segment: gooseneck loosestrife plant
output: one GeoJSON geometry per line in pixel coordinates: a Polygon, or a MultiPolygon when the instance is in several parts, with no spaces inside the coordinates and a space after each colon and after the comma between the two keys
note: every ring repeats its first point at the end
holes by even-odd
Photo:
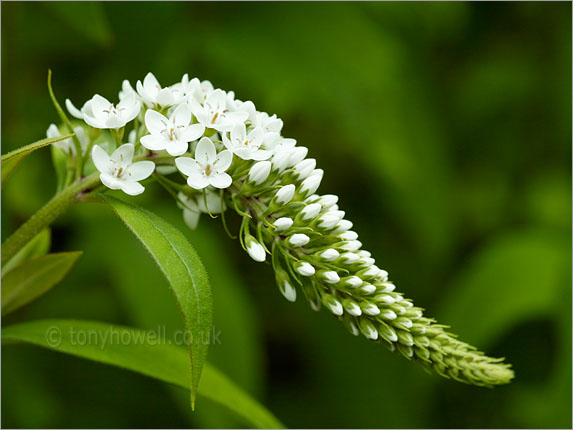
{"type": "Polygon", "coordinates": [[[243,248],[255,262],[271,262],[279,291],[290,302],[303,295],[314,311],[324,308],[342,323],[351,334],[379,343],[445,377],[484,387],[507,383],[514,377],[510,366],[487,356],[455,337],[397,290],[386,271],[378,267],[372,255],[362,247],[351,221],[347,220],[335,194],[317,195],[324,172],[308,154],[309,149],[282,135],[283,121],[276,116],[257,111],[253,102],[237,100],[234,93],[214,88],[210,82],[184,76],[180,82],[164,88],[150,72],[135,88],[124,80],[117,105],[97,94],[79,109],[68,99],[65,104],[74,121],[71,122],[49,90],[62,121],[61,126],[49,125],[48,138],[67,137],[53,145],[54,158],[59,175],[59,192],[50,202],[10,237],[2,247],[2,264],[8,262],[28,241],[49,224],[73,202],[96,200],[108,189],[119,190],[130,196],[144,193],[146,181],[155,181],[165,188],[181,209],[186,225],[196,229],[201,214],[221,218],[226,230],[225,211],[232,210],[242,218],[238,238],[243,248]]]}

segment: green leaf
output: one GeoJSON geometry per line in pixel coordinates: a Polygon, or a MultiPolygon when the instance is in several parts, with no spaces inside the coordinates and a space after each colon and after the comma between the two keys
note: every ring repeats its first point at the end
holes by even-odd
{"type": "Polygon", "coordinates": [[[195,251],[181,232],[158,216],[144,209],[140,208],[111,196],[101,195],[102,199],[108,203],[142,243],[152,256],[167,279],[175,295],[184,319],[186,329],[193,340],[189,346],[190,350],[192,374],[190,391],[192,408],[194,408],[195,397],[199,383],[202,369],[205,363],[209,344],[209,337],[212,327],[212,298],[207,274],[203,265],[195,251]]]}
{"type": "Polygon", "coordinates": [[[29,242],[11,259],[5,264],[1,268],[2,277],[11,270],[21,264],[27,261],[44,255],[49,252],[51,241],[51,232],[49,228],[46,228],[39,233],[29,242]]]}
{"type": "Polygon", "coordinates": [[[16,168],[23,160],[26,157],[32,152],[38,149],[69,138],[73,136],[73,134],[52,138],[46,138],[22,147],[2,156],[1,161],[1,182],[2,188],[5,184],[5,183],[13,173],[16,168]]]}
{"type": "Polygon", "coordinates": [[[527,319],[547,315],[551,316],[562,292],[562,288],[570,288],[565,280],[570,276],[571,249],[566,240],[543,231],[532,231],[528,230],[513,233],[500,237],[485,246],[467,263],[453,283],[448,294],[442,301],[442,309],[437,315],[440,320],[449,325],[462,337],[475,344],[482,346],[492,344],[520,322],[527,319]]]}
{"type": "Polygon", "coordinates": [[[60,282],[74,265],[83,252],[77,250],[76,252],[54,253],[30,260],[18,266],[9,272],[2,278],[1,303],[1,312],[3,316],[34,300],[45,293],[60,282]]]}
{"type": "MultiPolygon", "coordinates": [[[[188,356],[185,349],[168,343],[158,341],[158,337],[153,337],[156,333],[98,322],[69,320],[39,320],[2,328],[2,341],[15,342],[28,342],[42,347],[130,370],[188,389],[192,379],[188,363],[188,356]],[[81,341],[84,337],[90,341],[81,341]]],[[[241,418],[250,426],[261,428],[283,428],[284,426],[267,410],[230,381],[227,377],[209,364],[204,365],[202,382],[198,389],[198,394],[227,408],[241,418]]]]}

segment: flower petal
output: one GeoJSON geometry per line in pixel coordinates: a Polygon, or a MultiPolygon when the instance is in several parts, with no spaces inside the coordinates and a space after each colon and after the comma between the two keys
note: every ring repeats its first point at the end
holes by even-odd
{"type": "Polygon", "coordinates": [[[126,170],[126,174],[125,178],[129,181],[140,181],[150,176],[153,172],[155,168],[155,164],[151,161],[141,161],[131,164],[126,170]]]}
{"type": "Polygon", "coordinates": [[[197,173],[193,173],[188,177],[187,182],[187,184],[191,187],[195,189],[202,189],[209,185],[209,181],[206,176],[199,172],[195,172],[197,173]]]}
{"type": "Polygon", "coordinates": [[[107,172],[112,169],[111,162],[110,158],[106,151],[98,145],[94,145],[92,151],[92,159],[97,170],[102,173],[107,172]]]}
{"type": "Polygon", "coordinates": [[[183,141],[179,140],[173,140],[168,142],[165,148],[170,155],[175,156],[179,156],[183,154],[188,150],[189,146],[188,142],[183,141]]]}
{"type": "Polygon", "coordinates": [[[185,127],[189,125],[191,121],[191,111],[189,106],[187,103],[183,103],[176,108],[171,117],[171,119],[175,126],[180,127],[185,127]]]}
{"type": "Polygon", "coordinates": [[[209,183],[213,186],[217,188],[222,188],[220,189],[226,188],[230,186],[232,182],[232,180],[231,176],[226,173],[217,173],[219,174],[214,174],[210,176],[209,177],[209,183]]]}
{"type": "Polygon", "coordinates": [[[195,140],[202,136],[205,130],[205,128],[203,124],[192,124],[181,134],[180,139],[186,141],[186,142],[190,142],[195,140]]]}
{"type": "Polygon", "coordinates": [[[168,124],[168,120],[165,116],[154,110],[150,109],[145,112],[145,124],[148,130],[152,134],[160,134],[163,130],[167,128],[168,124]]]}
{"type": "Polygon", "coordinates": [[[134,153],[134,144],[123,144],[116,149],[113,153],[110,158],[111,160],[119,163],[126,164],[131,163],[134,153]]]}
{"type": "Polygon", "coordinates": [[[188,227],[192,228],[190,229],[194,229],[197,227],[200,216],[200,214],[197,210],[197,212],[189,210],[184,210],[183,212],[183,216],[184,220],[188,227]]]}
{"type": "Polygon", "coordinates": [[[76,118],[79,119],[83,119],[83,116],[81,111],[74,106],[70,100],[71,99],[66,99],[65,102],[66,107],[71,115],[76,118]]]}
{"type": "Polygon", "coordinates": [[[121,189],[122,183],[122,181],[121,181],[115,177],[107,173],[100,173],[100,178],[103,184],[107,187],[114,190],[121,189]]]}
{"type": "Polygon", "coordinates": [[[143,146],[148,149],[154,151],[164,150],[168,144],[168,140],[164,136],[160,135],[147,135],[142,137],[141,137],[140,141],[143,146]]]}
{"type": "Polygon", "coordinates": [[[229,150],[222,150],[217,156],[217,160],[213,163],[213,167],[219,172],[223,172],[227,170],[230,166],[232,162],[233,157],[233,153],[229,150]]]}
{"type": "Polygon", "coordinates": [[[180,157],[175,159],[175,163],[177,168],[184,174],[188,176],[197,173],[201,174],[202,172],[201,167],[195,159],[188,157],[180,157]]]}
{"type": "Polygon", "coordinates": [[[129,195],[134,196],[143,193],[144,189],[145,189],[141,184],[137,182],[125,181],[121,181],[121,182],[120,186],[122,191],[129,195]]]}
{"type": "Polygon", "coordinates": [[[216,155],[216,150],[214,145],[210,139],[205,137],[199,141],[195,150],[195,158],[199,163],[203,164],[209,164],[213,163],[216,159],[217,153],[216,155]]]}

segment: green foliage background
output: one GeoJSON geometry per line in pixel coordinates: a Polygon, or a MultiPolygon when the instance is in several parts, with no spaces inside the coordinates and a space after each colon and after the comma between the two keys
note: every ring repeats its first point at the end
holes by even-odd
{"type": "MultiPolygon", "coordinates": [[[[182,228],[201,255],[212,279],[216,320],[222,343],[211,348],[208,360],[270,408],[289,427],[571,427],[571,3],[561,3],[133,3],[2,3],[2,153],[43,137],[49,123],[58,121],[45,85],[48,67],[54,71],[54,88],[61,101],[68,96],[79,106],[96,92],[115,100],[123,78],[134,82],[152,70],[163,84],[173,83],[186,72],[254,101],[259,109],[278,114],[285,122],[284,134],[297,139],[326,172],[320,191],[340,195],[341,204],[366,246],[403,292],[467,341],[514,364],[517,377],[513,384],[492,390],[466,386],[429,375],[385,349],[351,336],[326,312],[314,313],[302,299],[291,305],[278,293],[270,268],[253,262],[224,232],[218,221],[203,218],[197,231],[186,230],[177,207],[156,184],[135,200],[182,228]]],[[[127,372],[27,346],[2,347],[2,423],[8,427],[167,427],[239,425],[227,413],[203,400],[191,414],[186,392],[127,372]]],[[[165,325],[170,333],[182,325],[175,303],[152,260],[109,210],[91,204],[74,209],[54,226],[53,251],[84,249],[85,253],[66,280],[43,298],[3,320],[3,324],[44,317],[95,319],[150,329],[165,325]]],[[[4,190],[2,198],[2,233],[4,237],[45,202],[56,188],[48,150],[29,156],[4,190]]]]}

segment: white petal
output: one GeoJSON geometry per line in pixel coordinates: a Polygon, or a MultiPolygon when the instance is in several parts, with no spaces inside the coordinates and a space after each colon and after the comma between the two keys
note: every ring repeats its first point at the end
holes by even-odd
{"type": "Polygon", "coordinates": [[[66,99],[65,102],[65,104],[70,114],[74,117],[78,119],[83,119],[83,115],[81,111],[74,106],[72,102],[68,99],[66,99]]]}
{"type": "Polygon", "coordinates": [[[145,112],[145,124],[148,130],[152,134],[160,134],[167,126],[168,122],[167,118],[158,112],[150,109],[145,112]]]}
{"type": "Polygon", "coordinates": [[[185,223],[192,229],[194,229],[197,227],[200,216],[200,214],[197,210],[197,212],[189,210],[184,210],[183,215],[185,223]]]}
{"type": "Polygon", "coordinates": [[[228,150],[222,150],[217,156],[215,163],[213,163],[213,167],[219,172],[223,172],[227,170],[230,166],[232,162],[233,156],[232,152],[228,150]]]}
{"type": "Polygon", "coordinates": [[[121,190],[127,194],[130,195],[134,196],[143,193],[144,189],[145,189],[142,185],[137,182],[121,181],[121,190]]]}
{"type": "Polygon", "coordinates": [[[209,180],[210,184],[215,187],[218,188],[222,189],[226,188],[230,186],[232,182],[232,180],[231,176],[226,173],[220,173],[209,176],[209,180]]]}
{"type": "Polygon", "coordinates": [[[118,147],[113,153],[110,158],[112,160],[121,163],[131,163],[134,153],[134,144],[125,144],[118,147]]]}
{"type": "Polygon", "coordinates": [[[174,156],[178,156],[183,154],[188,151],[189,146],[188,142],[177,140],[173,140],[168,142],[165,148],[170,155],[174,156]]]}
{"type": "Polygon", "coordinates": [[[91,106],[94,117],[98,118],[101,116],[107,116],[107,113],[103,110],[109,110],[111,103],[105,98],[97,94],[91,99],[91,106]]]}
{"type": "Polygon", "coordinates": [[[150,135],[152,134],[141,137],[140,141],[143,146],[148,149],[154,151],[164,150],[169,143],[169,141],[162,135],[150,135]]]}
{"type": "Polygon", "coordinates": [[[188,176],[193,174],[202,173],[201,167],[195,159],[188,157],[180,157],[174,160],[177,168],[184,174],[188,176]]]}
{"type": "Polygon", "coordinates": [[[216,159],[216,150],[214,145],[210,139],[205,137],[199,141],[195,150],[195,158],[199,163],[204,164],[209,164],[213,163],[216,159]]]}
{"type": "Polygon", "coordinates": [[[143,85],[146,91],[148,91],[152,90],[152,94],[154,95],[158,92],[161,87],[158,81],[154,75],[152,74],[154,73],[149,72],[145,77],[143,83],[143,85]]]}
{"type": "Polygon", "coordinates": [[[105,151],[105,150],[98,145],[94,145],[92,152],[92,159],[97,170],[103,173],[108,171],[112,169],[111,163],[109,155],[105,151]]]}
{"type": "Polygon", "coordinates": [[[175,126],[180,126],[185,127],[189,125],[191,121],[191,111],[187,103],[185,103],[178,106],[173,113],[171,118],[175,126]]]}
{"type": "Polygon", "coordinates": [[[127,168],[127,172],[126,179],[129,181],[140,181],[147,178],[152,174],[155,168],[155,164],[151,161],[141,161],[132,164],[127,168]]]}
{"type": "Polygon", "coordinates": [[[185,131],[181,134],[180,138],[181,140],[185,140],[186,142],[190,142],[195,140],[202,136],[205,130],[205,128],[203,124],[193,124],[189,126],[188,126],[185,131]]]}
{"type": "Polygon", "coordinates": [[[209,181],[206,176],[201,173],[193,173],[188,176],[187,183],[189,186],[195,189],[202,189],[209,185],[209,181]]]}
{"type": "Polygon", "coordinates": [[[122,183],[122,181],[121,181],[115,177],[107,173],[100,173],[100,178],[103,184],[109,188],[114,190],[121,189],[122,183]]]}

